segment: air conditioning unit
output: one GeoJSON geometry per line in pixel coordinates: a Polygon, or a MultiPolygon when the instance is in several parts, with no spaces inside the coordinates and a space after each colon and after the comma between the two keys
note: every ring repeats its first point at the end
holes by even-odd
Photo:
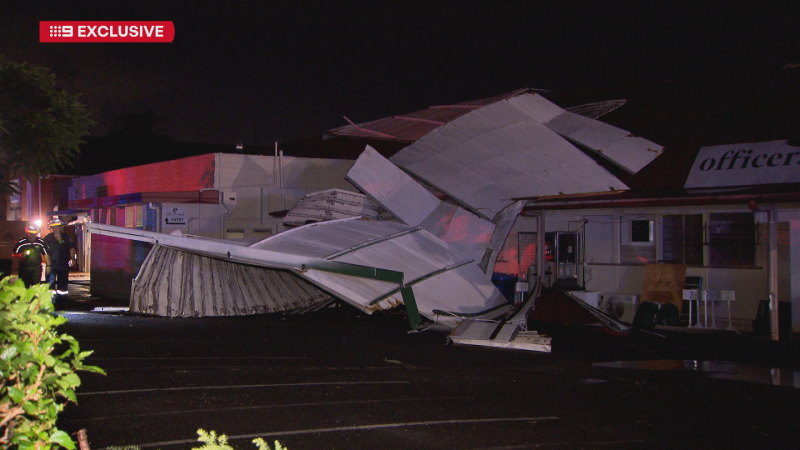
{"type": "Polygon", "coordinates": [[[598,308],[606,314],[623,322],[632,323],[638,303],[638,295],[634,294],[604,293],[600,297],[599,306],[598,308]]]}

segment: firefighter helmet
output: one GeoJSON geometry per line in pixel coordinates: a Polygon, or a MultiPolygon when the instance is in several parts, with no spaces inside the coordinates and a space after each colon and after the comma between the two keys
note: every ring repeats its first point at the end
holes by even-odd
{"type": "Polygon", "coordinates": [[[25,229],[26,233],[28,233],[38,235],[40,232],[40,227],[34,223],[32,222],[31,222],[26,225],[25,229]]]}

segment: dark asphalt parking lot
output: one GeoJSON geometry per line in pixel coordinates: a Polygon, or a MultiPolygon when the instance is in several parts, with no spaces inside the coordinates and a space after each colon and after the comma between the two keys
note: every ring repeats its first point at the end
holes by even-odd
{"type": "MultiPolygon", "coordinates": [[[[174,319],[103,313],[66,313],[70,321],[63,330],[77,337],[84,348],[96,351],[89,361],[106,369],[108,376],[84,374],[77,405],[69,405],[59,420],[59,427],[71,433],[86,428],[92,449],[128,445],[161,449],[192,448],[199,427],[227,434],[236,448],[256,448],[248,442],[257,436],[280,441],[290,449],[406,448],[467,449],[582,448],[796,448],[800,437],[800,390],[791,387],[718,379],[707,372],[692,370],[635,370],[595,364],[602,361],[648,359],[697,358],[731,360],[769,373],[769,367],[782,366],[783,377],[798,379],[796,345],[781,344],[726,334],[720,336],[671,334],[661,337],[639,334],[623,338],[608,336],[596,328],[554,329],[554,352],[550,354],[445,345],[445,335],[436,331],[409,335],[402,315],[362,316],[346,306],[303,316],[266,315],[234,318],[174,319]]],[[[660,367],[674,368],[676,361],[661,361],[660,367]]]]}

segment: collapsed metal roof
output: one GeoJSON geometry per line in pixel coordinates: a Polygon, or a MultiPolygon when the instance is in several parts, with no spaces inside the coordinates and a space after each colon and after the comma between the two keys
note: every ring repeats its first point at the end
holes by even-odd
{"type": "MultiPolygon", "coordinates": [[[[435,129],[452,121],[463,115],[487,105],[522,94],[538,92],[542,90],[523,88],[508,93],[481,99],[450,104],[430,106],[421,110],[382,118],[360,123],[356,123],[345,117],[349,124],[328,130],[329,135],[340,137],[351,137],[372,140],[379,140],[411,143],[421,138],[435,129]]],[[[596,119],[621,107],[626,103],[626,99],[614,99],[582,104],[564,108],[568,111],[588,117],[592,119],[596,119]]]]}
{"type": "Polygon", "coordinates": [[[433,131],[393,156],[391,161],[415,176],[436,187],[474,212],[490,220],[516,198],[578,193],[624,190],[627,186],[601,166],[583,150],[589,149],[627,170],[637,170],[657,156],[659,146],[643,139],[632,137],[625,131],[564,110],[539,95],[526,93],[502,100],[469,113],[433,131]]]}
{"type": "Polygon", "coordinates": [[[137,276],[132,282],[130,312],[171,317],[231,316],[281,312],[298,313],[316,310],[335,301],[334,297],[310,283],[285,270],[276,270],[245,264],[239,264],[226,260],[192,253],[156,244],[148,254],[137,276]]]}
{"type": "Polygon", "coordinates": [[[447,242],[452,251],[461,253],[470,257],[486,271],[490,270],[521,207],[521,203],[493,220],[488,220],[454,204],[441,201],[415,180],[369,146],[367,147],[348,173],[347,177],[351,182],[369,195],[406,224],[414,226],[418,225],[447,242]],[[488,249],[489,260],[483,261],[488,249]]]}
{"type": "Polygon", "coordinates": [[[425,109],[401,115],[397,115],[357,124],[352,122],[346,125],[332,129],[328,131],[331,135],[343,137],[358,137],[370,139],[378,139],[409,142],[413,142],[437,128],[471,111],[507,98],[529,91],[529,89],[520,89],[509,93],[482,99],[452,104],[431,106],[425,109]]]}
{"type": "MultiPolygon", "coordinates": [[[[393,221],[373,221],[351,218],[311,224],[284,232],[249,246],[218,240],[166,234],[92,223],[87,224],[91,232],[152,243],[206,257],[246,265],[288,270],[361,310],[368,313],[405,304],[429,319],[454,328],[459,318],[483,313],[500,314],[510,308],[506,300],[472,260],[451,251],[446,243],[419,227],[412,227],[393,221]],[[404,289],[412,289],[414,304],[410,306],[404,289]],[[386,272],[398,273],[400,278],[381,276],[386,272]]],[[[139,312],[154,313],[183,310],[195,311],[192,315],[232,315],[232,309],[241,313],[249,307],[237,302],[226,303],[219,297],[208,307],[197,306],[200,300],[188,300],[198,287],[227,277],[223,272],[231,268],[197,260],[193,268],[177,267],[168,258],[159,263],[154,259],[137,277],[137,292],[146,292],[150,295],[139,312]],[[189,308],[164,306],[170,304],[192,303],[189,308]],[[169,268],[182,276],[164,276],[169,268]]],[[[273,291],[265,302],[284,305],[292,301],[295,290],[273,291]]],[[[313,290],[307,290],[307,300],[297,307],[306,308],[324,300],[313,290]]],[[[252,307],[248,313],[265,312],[268,306],[262,304],[252,307]]],[[[179,257],[173,253],[169,258],[179,257]]]]}
{"type": "Polygon", "coordinates": [[[284,225],[297,226],[309,223],[351,217],[365,217],[373,219],[390,219],[391,215],[381,208],[379,204],[373,201],[364,194],[338,189],[329,189],[322,191],[314,192],[306,195],[297,202],[287,213],[283,221],[284,225]]]}
{"type": "MultiPolygon", "coordinates": [[[[412,287],[419,313],[432,320],[437,320],[435,311],[440,310],[457,315],[472,315],[501,306],[507,302],[472,259],[451,250],[448,244],[422,228],[409,226],[392,221],[373,221],[353,219],[343,219],[304,226],[273,236],[251,246],[253,248],[300,255],[322,261],[340,262],[395,271],[403,273],[404,285],[412,287]]],[[[404,302],[396,283],[355,277],[351,275],[313,269],[314,264],[310,264],[299,274],[365,312],[392,308],[404,302]]]]}
{"type": "MultiPolygon", "coordinates": [[[[430,110],[454,118],[444,125],[429,116],[415,116],[415,127],[404,129],[405,137],[429,129],[423,137],[388,160],[368,146],[347,174],[348,179],[398,220],[365,220],[356,217],[313,223],[292,229],[246,247],[223,241],[170,235],[91,224],[92,232],[158,243],[162,246],[235,263],[289,271],[366,313],[404,304],[409,312],[453,328],[467,318],[484,317],[495,319],[511,311],[511,306],[490,280],[493,263],[524,203],[516,198],[619,190],[627,187],[586,153],[591,152],[629,171],[635,171],[658,155],[659,147],[648,141],[630,136],[627,132],[565,110],[525,90],[492,99],[430,110]],[[450,197],[443,201],[416,179],[450,197]]],[[[195,270],[181,271],[183,287],[159,285],[155,280],[163,273],[158,270],[144,270],[136,280],[142,286],[152,286],[151,310],[160,311],[157,304],[176,300],[170,296],[189,296],[191,289],[183,282],[192,277],[217,278],[228,266],[205,264],[211,275],[195,270]]],[[[501,320],[502,334],[510,340],[525,324],[519,313],[514,321],[501,320]]],[[[313,291],[308,291],[300,309],[324,300],[313,291]]],[[[214,315],[231,311],[222,301],[210,309],[214,315]]],[[[271,302],[284,307],[289,299],[270,293],[271,302]]],[[[474,331],[461,330],[472,341],[474,331]]]]}

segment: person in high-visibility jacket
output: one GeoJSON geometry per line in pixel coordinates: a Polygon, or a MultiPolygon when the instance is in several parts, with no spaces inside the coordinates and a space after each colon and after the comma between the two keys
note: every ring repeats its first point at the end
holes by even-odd
{"type": "Polygon", "coordinates": [[[64,231],[64,225],[57,217],[49,222],[50,232],[43,240],[51,263],[51,269],[48,278],[52,290],[56,290],[53,300],[57,304],[68,295],[69,276],[69,272],[75,263],[76,253],[76,246],[69,238],[64,231]]]}
{"type": "Polygon", "coordinates": [[[34,223],[30,223],[25,227],[26,236],[19,240],[15,245],[12,252],[12,268],[11,275],[19,277],[24,283],[26,288],[42,282],[43,265],[45,268],[45,274],[49,270],[50,262],[46,247],[42,239],[38,237],[40,230],[38,226],[34,223]]]}

